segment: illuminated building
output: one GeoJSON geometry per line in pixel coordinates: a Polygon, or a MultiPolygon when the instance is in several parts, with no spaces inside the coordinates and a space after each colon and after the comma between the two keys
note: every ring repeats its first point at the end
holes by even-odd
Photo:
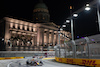
{"type": "MultiPolygon", "coordinates": [[[[33,21],[25,21],[14,18],[8,17],[4,17],[5,23],[6,23],[5,30],[5,35],[4,40],[6,44],[6,50],[9,51],[36,51],[49,50],[53,50],[53,46],[55,46],[58,42],[58,31],[59,27],[55,24],[56,23],[50,22],[50,16],[47,6],[41,1],[34,7],[33,14],[33,21]]],[[[67,37],[67,32],[65,31],[63,31],[63,35],[64,33],[67,37]]],[[[61,38],[62,43],[61,41],[62,44],[64,40],[64,38],[65,37],[61,38]]],[[[65,38],[66,40],[68,39],[66,38],[65,38]]]]}

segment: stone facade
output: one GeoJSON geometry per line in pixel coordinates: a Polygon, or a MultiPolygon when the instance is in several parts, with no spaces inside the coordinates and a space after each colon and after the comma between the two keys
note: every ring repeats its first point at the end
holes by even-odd
{"type": "MultiPolygon", "coordinates": [[[[58,42],[58,29],[57,25],[56,25],[53,23],[52,22],[48,23],[32,23],[20,20],[7,17],[3,18],[6,20],[5,37],[5,41],[7,45],[6,44],[7,50],[11,50],[12,52],[12,50],[17,51],[32,51],[43,50],[44,47],[44,50],[49,50],[47,49],[50,45],[52,47],[56,45],[58,42]]],[[[61,43],[62,43],[64,42],[64,37],[61,35],[60,34],[61,38],[61,43]]],[[[67,36],[68,36],[68,32],[62,31],[61,32],[67,36]]],[[[65,39],[68,40],[66,37],[65,39]]]]}
{"type": "MultiPolygon", "coordinates": [[[[8,17],[4,17],[5,23],[5,34],[4,41],[6,45],[6,50],[9,51],[34,51],[53,50],[53,47],[58,44],[58,32],[59,28],[58,25],[57,25],[52,22],[50,22],[50,18],[49,11],[46,5],[41,1],[35,6],[35,7],[33,11],[33,19],[32,23],[31,21],[29,22],[21,20],[14,18],[8,17]]],[[[70,36],[71,34],[66,31],[61,31],[62,34],[60,36],[60,40],[61,42],[59,43],[64,44],[64,40],[68,41],[69,39],[63,36],[64,35],[70,38],[72,37],[70,36]]]]}

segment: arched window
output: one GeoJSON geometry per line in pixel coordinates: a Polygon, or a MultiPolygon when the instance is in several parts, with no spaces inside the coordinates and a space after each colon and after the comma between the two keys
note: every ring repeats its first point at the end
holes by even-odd
{"type": "Polygon", "coordinates": [[[22,30],[25,30],[23,25],[22,30]]]}
{"type": "Polygon", "coordinates": [[[20,29],[20,26],[18,24],[18,29],[20,29]]]}
{"type": "Polygon", "coordinates": [[[13,29],[15,29],[15,25],[13,25],[13,29]]]}
{"type": "Polygon", "coordinates": [[[27,26],[27,31],[29,31],[29,26],[27,26]]]}

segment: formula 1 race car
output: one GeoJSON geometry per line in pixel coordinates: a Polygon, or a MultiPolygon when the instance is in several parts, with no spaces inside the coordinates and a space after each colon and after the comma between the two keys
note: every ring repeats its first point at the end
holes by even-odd
{"type": "Polygon", "coordinates": [[[36,66],[42,66],[43,64],[43,62],[41,60],[37,59],[28,59],[26,62],[27,65],[36,66]]]}

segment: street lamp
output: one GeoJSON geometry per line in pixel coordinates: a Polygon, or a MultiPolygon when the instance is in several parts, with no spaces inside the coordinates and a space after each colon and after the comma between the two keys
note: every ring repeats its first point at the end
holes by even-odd
{"type": "MultiPolygon", "coordinates": [[[[75,13],[72,15],[74,16],[70,18],[72,19],[70,19],[71,25],[71,32],[73,45],[73,50],[74,54],[73,55],[75,59],[76,57],[76,47],[74,39],[74,28],[73,30],[74,26],[73,28],[74,23],[73,25],[73,17],[76,17],[78,17],[78,15],[79,14],[75,13]]],[[[69,20],[65,20],[67,21],[69,20]]],[[[66,54],[66,52],[64,53],[66,54]]],[[[66,23],[67,23],[68,22],[66,22],[66,23]]],[[[65,51],[66,51],[66,50],[65,49],[65,51]]],[[[65,56],[66,56],[67,55],[65,55],[65,56]]]]}
{"type": "Polygon", "coordinates": [[[66,25],[62,25],[62,27],[66,27],[66,25]]]}
{"type": "Polygon", "coordinates": [[[60,46],[60,29],[58,32],[58,43],[60,46]]]}
{"type": "Polygon", "coordinates": [[[71,19],[71,28],[72,40],[74,40],[74,34],[73,23],[73,19],[71,19]]]}
{"type": "MultiPolygon", "coordinates": [[[[69,19],[71,20],[66,20],[66,23],[70,23],[68,21],[72,22],[71,23],[71,28],[72,40],[74,40],[74,34],[73,23],[73,18],[69,19]]],[[[75,13],[74,12],[73,17],[78,17],[78,15],[79,14],[75,13]]]]}
{"type": "MultiPolygon", "coordinates": [[[[99,31],[100,33],[100,16],[99,9],[99,5],[97,1],[97,7],[95,7],[97,10],[97,15],[98,19],[99,31]]],[[[89,4],[86,4],[85,10],[89,11],[91,9],[89,4]]],[[[99,0],[99,1],[100,1],[100,0],[99,0]]]]}
{"type": "Polygon", "coordinates": [[[79,14],[75,13],[74,12],[73,17],[77,17],[78,15],[79,14]]]}
{"type": "Polygon", "coordinates": [[[60,32],[61,31],[64,29],[60,28],[60,32]]]}
{"type": "Polygon", "coordinates": [[[70,20],[66,20],[66,23],[70,23],[70,20]]]}
{"type": "MultiPolygon", "coordinates": [[[[65,42],[65,34],[63,35],[64,37],[64,44],[65,42]]],[[[65,25],[61,26],[64,28],[67,26],[65,25]]]]}
{"type": "Polygon", "coordinates": [[[85,10],[87,11],[91,10],[90,5],[88,4],[86,4],[85,10]]]}
{"type": "Polygon", "coordinates": [[[58,31],[58,43],[60,46],[60,36],[61,32],[59,32],[63,30],[63,28],[60,28],[58,31]]]}
{"type": "MultiPolygon", "coordinates": [[[[61,28],[59,28],[58,33],[58,43],[60,46],[60,40],[61,30],[62,32],[64,27],[65,28],[66,27],[65,23],[64,26],[63,24],[61,28]]],[[[64,38],[64,43],[65,41],[65,36],[64,38]]]]}

